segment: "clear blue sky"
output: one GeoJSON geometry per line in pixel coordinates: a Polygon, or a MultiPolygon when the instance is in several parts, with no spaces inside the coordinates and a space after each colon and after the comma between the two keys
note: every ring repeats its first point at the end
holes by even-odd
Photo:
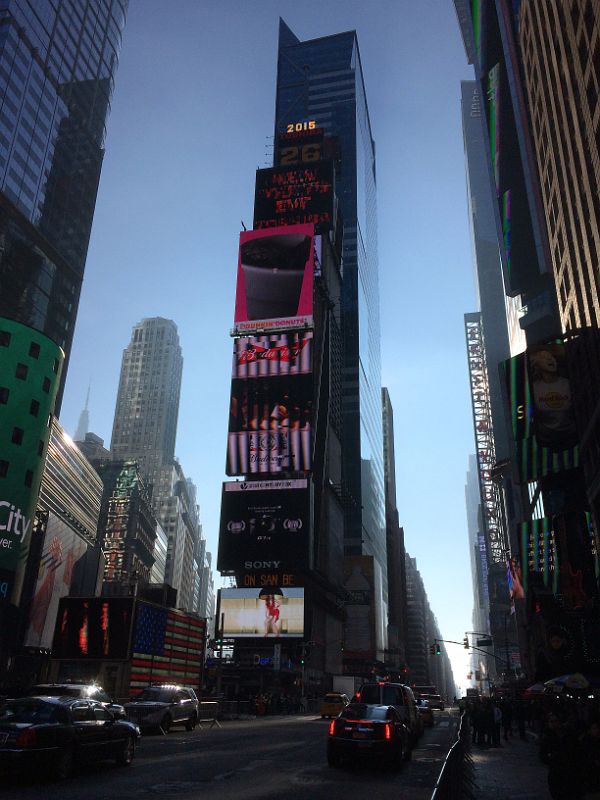
{"type": "MultiPolygon", "coordinates": [[[[216,560],[221,483],[224,475],[237,243],[241,220],[251,227],[255,168],[270,165],[267,150],[273,130],[278,24],[281,15],[301,40],[357,29],[377,154],[379,254],[382,332],[382,374],[394,407],[398,506],[409,552],[415,556],[444,637],[460,641],[471,625],[472,596],[464,495],[468,454],[474,450],[462,316],[475,308],[460,111],[460,81],[471,78],[451,0],[220,0],[131,0],[109,123],[105,156],[61,420],[73,435],[91,380],[90,429],[110,442],[122,352],[129,341],[132,326],[144,317],[163,316],[176,321],[185,358],[176,453],[186,473],[198,486],[204,534],[216,560]]],[[[465,684],[465,650],[449,646],[457,683],[465,684]]]]}

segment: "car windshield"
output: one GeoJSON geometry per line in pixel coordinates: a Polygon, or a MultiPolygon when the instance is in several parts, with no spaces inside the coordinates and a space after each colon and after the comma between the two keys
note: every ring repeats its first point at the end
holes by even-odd
{"type": "Polygon", "coordinates": [[[388,717],[388,711],[387,707],[383,706],[370,705],[361,703],[355,703],[347,706],[341,714],[342,718],[347,719],[376,720],[386,720],[388,717]]]}
{"type": "Polygon", "coordinates": [[[165,702],[171,702],[175,693],[173,689],[168,689],[157,687],[150,687],[145,689],[133,699],[133,702],[142,701],[165,702]]]}
{"type": "Polygon", "coordinates": [[[0,723],[41,723],[53,721],[55,717],[55,709],[51,704],[32,699],[25,698],[21,700],[8,702],[0,708],[0,723]]]}

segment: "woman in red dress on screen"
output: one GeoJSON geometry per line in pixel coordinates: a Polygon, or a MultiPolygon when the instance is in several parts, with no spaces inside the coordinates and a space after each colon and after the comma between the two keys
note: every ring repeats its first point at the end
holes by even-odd
{"type": "Polygon", "coordinates": [[[259,599],[265,602],[264,636],[266,637],[270,635],[279,636],[281,632],[281,627],[280,612],[279,608],[282,603],[283,597],[282,591],[277,587],[272,589],[262,589],[259,594],[259,599]]]}

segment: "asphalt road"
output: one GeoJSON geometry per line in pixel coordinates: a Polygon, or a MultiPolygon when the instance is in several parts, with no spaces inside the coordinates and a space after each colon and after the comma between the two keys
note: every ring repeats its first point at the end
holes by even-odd
{"type": "Polygon", "coordinates": [[[65,781],[41,783],[33,776],[4,783],[1,795],[8,800],[122,800],[160,798],[164,800],[301,800],[346,800],[350,797],[377,800],[401,797],[405,800],[429,800],[446,754],[452,742],[452,735],[458,719],[455,711],[435,712],[435,725],[425,732],[413,754],[413,760],[399,772],[384,770],[380,766],[357,765],[351,768],[333,769],[328,766],[325,757],[328,721],[310,716],[277,717],[224,722],[221,729],[205,727],[190,733],[176,728],[166,736],[144,734],[131,767],[119,768],[108,762],[82,769],[65,781]]]}

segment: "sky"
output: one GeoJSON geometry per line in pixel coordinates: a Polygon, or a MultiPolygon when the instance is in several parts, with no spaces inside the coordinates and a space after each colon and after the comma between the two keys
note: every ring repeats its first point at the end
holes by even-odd
{"type": "MultiPolygon", "coordinates": [[[[476,310],[461,122],[460,81],[472,79],[451,0],[221,0],[131,0],[106,138],[106,149],[61,417],[62,426],[73,436],[90,385],[90,430],[110,442],[122,355],[135,324],[144,317],[160,316],[173,319],[178,327],[184,362],[176,452],[185,473],[197,486],[204,536],[216,562],[221,489],[224,473],[230,384],[231,344],[238,237],[243,223],[252,227],[255,168],[271,165],[279,16],[302,41],[353,29],[357,30],[377,159],[378,248],[380,277],[382,380],[389,390],[394,411],[398,510],[409,553],[415,558],[444,638],[460,642],[470,628],[473,602],[464,494],[468,457],[474,447],[463,322],[463,313],[476,310]]],[[[457,684],[466,686],[467,658],[463,646],[447,644],[457,684]]]]}

